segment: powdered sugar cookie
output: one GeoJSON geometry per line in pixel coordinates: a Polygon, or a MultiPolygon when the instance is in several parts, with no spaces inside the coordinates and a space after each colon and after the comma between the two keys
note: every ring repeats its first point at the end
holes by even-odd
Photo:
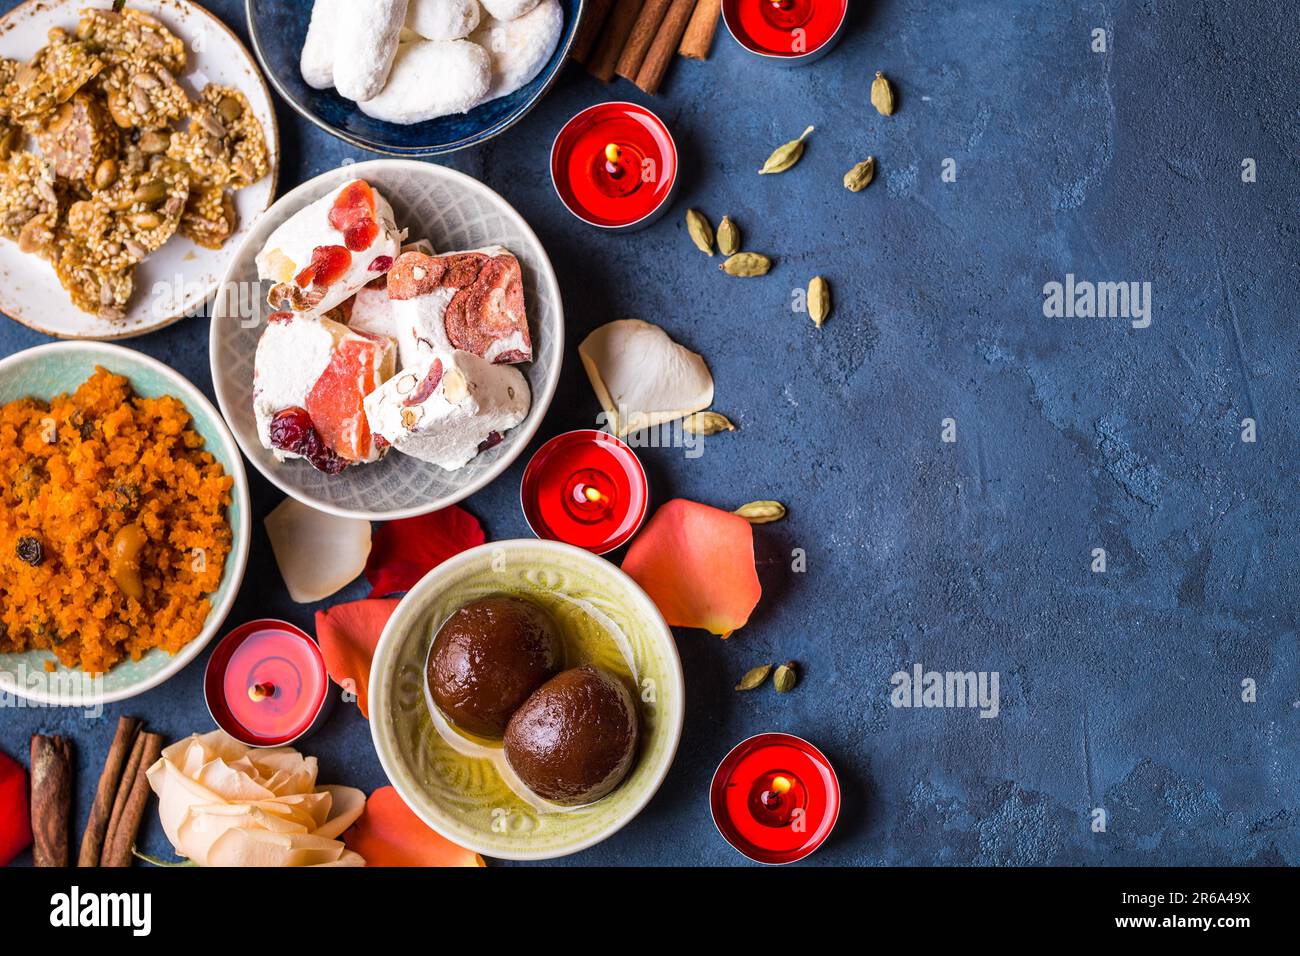
{"type": "Polygon", "coordinates": [[[492,81],[486,99],[494,99],[514,92],[533,80],[549,60],[563,32],[564,12],[559,0],[544,0],[524,15],[512,20],[487,18],[471,36],[471,40],[488,50],[492,61],[492,81]]]}
{"type": "Polygon", "coordinates": [[[481,46],[466,40],[448,41],[420,41],[403,44],[399,50],[386,86],[377,97],[357,104],[363,112],[376,119],[401,124],[413,124],[446,115],[466,112],[481,102],[491,86],[491,57],[481,46]]]}
{"type": "Polygon", "coordinates": [[[300,58],[300,73],[309,86],[319,90],[327,89],[334,85],[334,72],[335,52],[337,44],[336,32],[339,21],[339,12],[344,0],[315,0],[308,29],[300,58]]]}
{"type": "Polygon", "coordinates": [[[406,25],[409,30],[425,39],[434,40],[451,40],[465,38],[480,24],[481,12],[477,0],[409,0],[406,25]]]}
{"type": "Polygon", "coordinates": [[[540,0],[482,0],[482,4],[490,16],[495,19],[505,21],[512,20],[526,15],[539,5],[540,0]]]}
{"type": "Polygon", "coordinates": [[[384,89],[398,49],[400,37],[407,13],[407,0],[345,0],[337,14],[335,59],[333,72],[335,89],[344,97],[360,102],[376,96],[384,89]]]}

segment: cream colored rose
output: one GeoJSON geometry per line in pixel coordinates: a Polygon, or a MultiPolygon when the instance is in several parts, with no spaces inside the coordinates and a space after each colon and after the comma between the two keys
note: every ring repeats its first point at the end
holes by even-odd
{"type": "Polygon", "coordinates": [[[317,761],[290,748],[251,749],[219,730],[203,735],[195,735],[168,746],[146,775],[159,800],[161,823],[177,854],[203,866],[364,866],[366,862],[337,839],[358,819],[366,803],[362,791],[349,787],[316,785],[317,761]]]}

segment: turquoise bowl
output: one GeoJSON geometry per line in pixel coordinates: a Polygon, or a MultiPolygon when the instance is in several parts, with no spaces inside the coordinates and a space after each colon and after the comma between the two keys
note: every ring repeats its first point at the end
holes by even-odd
{"type": "Polygon", "coordinates": [[[51,652],[0,653],[0,700],[13,695],[46,705],[64,705],[88,708],[138,695],[164,682],[198,656],[223,623],[237,595],[245,571],[251,535],[250,500],[246,475],[239,449],[220,414],[194,385],[168,366],[137,351],[103,342],[59,342],[31,348],[0,360],[0,405],[28,396],[48,400],[62,393],[72,392],[91,375],[97,365],[128,378],[136,393],[150,398],[169,394],[183,401],[207,449],[234,480],[227,516],[233,539],[220,587],[211,597],[212,609],[200,633],[175,656],[154,648],[136,661],[124,660],[103,675],[95,677],[59,666],[52,674],[45,671],[45,662],[57,660],[51,652]]]}

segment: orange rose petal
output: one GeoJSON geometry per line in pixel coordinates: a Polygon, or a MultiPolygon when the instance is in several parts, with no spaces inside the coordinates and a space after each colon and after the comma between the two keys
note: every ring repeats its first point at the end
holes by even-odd
{"type": "Polygon", "coordinates": [[[621,568],[647,592],[671,626],[701,628],[725,637],[747,622],[762,593],[755,566],[752,526],[746,520],[732,513],[678,498],[661,506],[629,549],[621,568]]]}
{"type": "Polygon", "coordinates": [[[380,788],[371,794],[359,820],[343,837],[348,848],[362,856],[370,867],[484,867],[482,857],[452,843],[431,829],[408,808],[392,786],[380,788]]]}
{"type": "Polygon", "coordinates": [[[368,718],[367,695],[371,660],[383,629],[399,602],[397,598],[360,600],[336,605],[315,615],[316,634],[329,675],[336,683],[355,694],[362,714],[368,718]]]}

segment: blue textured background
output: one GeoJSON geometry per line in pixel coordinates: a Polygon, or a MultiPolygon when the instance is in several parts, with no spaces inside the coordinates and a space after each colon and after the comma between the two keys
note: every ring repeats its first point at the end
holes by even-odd
{"type": "MultiPolygon", "coordinates": [[[[574,351],[590,328],[624,315],[654,320],[710,360],[720,408],[741,426],[694,461],[668,448],[643,451],[658,501],[678,494],[731,508],[755,497],[787,501],[790,519],[758,530],[765,597],[752,623],[726,643],[700,633],[679,633],[690,703],[679,757],[661,793],[635,822],[606,843],[564,862],[584,864],[743,863],[712,829],[705,791],[716,762],[741,738],[770,728],[806,735],[832,756],[846,791],[841,824],[814,864],[1183,864],[1300,862],[1300,696],[1293,574],[1298,564],[1295,460],[1297,173],[1300,133],[1294,11],[1270,2],[857,1],[848,36],[832,55],[809,69],[784,72],[748,58],[723,34],[709,63],[678,62],[662,95],[650,101],[624,82],[606,90],[574,66],[537,110],[503,137],[448,161],[499,190],[531,222],[549,249],[565,291],[571,345],[559,394],[538,440],[592,422],[598,408],[574,351]],[[685,183],[676,209],[649,232],[603,237],[571,220],[551,191],[546,160],[554,132],[576,110],[607,97],[651,102],[684,150],[685,183]],[[893,710],[888,677],[918,661],[928,668],[1001,672],[1002,714],[991,721],[962,710],[893,710]],[[1042,285],[1066,276],[1154,283],[1154,325],[1137,331],[1121,320],[1042,318],[1042,285]],[[778,265],[766,280],[728,280],[690,246],[681,221],[688,205],[738,221],[751,248],[772,252],[778,265]],[[757,661],[798,659],[805,679],[793,695],[733,693],[735,679],[757,661]],[[837,311],[821,331],[790,311],[791,293],[816,273],[831,280],[837,311]],[[819,127],[800,166],[783,176],[754,176],[766,153],[810,124],[819,127]],[[900,111],[883,120],[867,104],[874,69],[895,79],[900,111]],[[876,183],[857,196],[839,187],[842,172],[870,152],[880,162],[876,183]],[[1090,53],[1090,32],[1109,30],[1112,53],[1090,53]],[[1090,807],[1109,811],[1107,833],[1089,831],[1090,807]],[[1241,443],[1238,423],[1258,419],[1259,442],[1241,443]],[[1108,572],[1089,573],[1092,548],[1108,550],[1108,572]],[[808,573],[788,571],[794,547],[807,549],[808,573]],[[1257,159],[1259,182],[1241,183],[1242,158],[1257,159]],[[940,421],[957,420],[958,443],[940,443],[940,421]],[[1258,703],[1240,701],[1242,679],[1258,682],[1258,703]],[[957,182],[940,181],[943,158],[957,160],[957,182]]],[[[0,748],[22,755],[34,730],[75,736],[83,821],[117,713],[135,713],[172,737],[208,728],[198,665],[89,725],[73,714],[23,709],[0,714],[0,748]]],[[[321,756],[323,779],[372,788],[384,782],[361,716],[342,706],[307,749],[321,756]]],[[[276,614],[310,627],[313,609],[289,603],[258,520],[247,581],[230,622],[276,614]]],[[[358,154],[281,108],[285,188],[358,154]]],[[[174,365],[210,394],[204,319],[129,343],[174,365]]],[[[521,463],[467,504],[496,539],[528,534],[517,506],[521,463]]],[[[0,354],[40,343],[42,337],[4,321],[0,354]]],[[[280,496],[251,475],[258,516],[280,496]]],[[[242,3],[209,4],[243,33],[242,3]]],[[[169,849],[152,819],[146,848],[169,849]]]]}

